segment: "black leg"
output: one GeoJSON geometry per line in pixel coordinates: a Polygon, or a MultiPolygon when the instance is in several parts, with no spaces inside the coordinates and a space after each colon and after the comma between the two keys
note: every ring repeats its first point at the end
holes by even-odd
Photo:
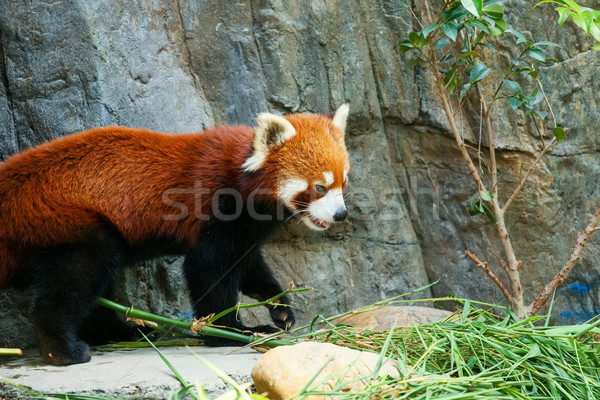
{"type": "Polygon", "coordinates": [[[66,365],[87,362],[90,358],[89,346],[78,338],[78,333],[83,323],[95,306],[97,297],[105,291],[122,268],[124,245],[119,235],[107,229],[99,228],[88,234],[85,242],[59,246],[39,252],[34,258],[36,277],[34,292],[33,322],[38,333],[40,352],[45,362],[57,365],[66,365]]]}
{"type": "MultiPolygon", "coordinates": [[[[141,336],[138,332],[138,328],[142,328],[127,322],[113,310],[97,305],[83,323],[79,331],[79,337],[90,345],[100,345],[112,342],[127,341],[137,341],[141,336]]],[[[144,333],[153,331],[144,328],[144,333]]],[[[110,297],[103,293],[102,297],[110,297]]]]}
{"type": "MultiPolygon", "coordinates": [[[[241,282],[241,291],[245,294],[259,301],[263,301],[273,297],[283,292],[281,285],[277,282],[268,266],[262,256],[260,249],[257,249],[252,258],[253,264],[249,265],[241,282]]],[[[282,296],[274,301],[275,305],[267,305],[270,311],[271,317],[276,326],[285,330],[289,330],[295,323],[295,318],[288,296],[282,296]]]]}
{"type": "MultiPolygon", "coordinates": [[[[259,245],[254,245],[245,251],[233,245],[231,241],[219,241],[219,243],[209,243],[205,241],[187,254],[184,264],[184,269],[190,291],[194,312],[198,318],[222,311],[235,306],[238,302],[240,290],[254,298],[261,300],[265,300],[281,293],[282,289],[263,260],[259,245]]],[[[286,306],[290,303],[285,295],[278,300],[282,305],[269,306],[273,320],[277,326],[283,329],[289,329],[295,321],[291,308],[286,306]]],[[[268,325],[264,325],[253,327],[246,327],[237,317],[236,312],[232,312],[218,319],[215,324],[242,330],[267,333],[275,333],[278,329],[268,325]]],[[[205,342],[209,345],[239,345],[239,342],[218,338],[206,337],[205,342]]]]}
{"type": "MultiPolygon", "coordinates": [[[[241,273],[245,259],[235,259],[236,252],[230,243],[210,243],[204,242],[187,254],[184,263],[184,271],[188,285],[193,308],[197,318],[205,317],[213,313],[217,313],[236,305],[238,301],[241,273]]],[[[235,317],[235,313],[230,313],[218,320],[217,324],[239,329],[247,328],[235,317]]]]}

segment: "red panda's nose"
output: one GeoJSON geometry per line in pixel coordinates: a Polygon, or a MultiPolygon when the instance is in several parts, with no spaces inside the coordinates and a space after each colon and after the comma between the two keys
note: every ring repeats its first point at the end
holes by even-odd
{"type": "Polygon", "coordinates": [[[341,208],[343,209],[340,209],[335,213],[333,217],[334,221],[340,221],[344,220],[347,216],[348,214],[346,209],[345,208],[341,208]]]}

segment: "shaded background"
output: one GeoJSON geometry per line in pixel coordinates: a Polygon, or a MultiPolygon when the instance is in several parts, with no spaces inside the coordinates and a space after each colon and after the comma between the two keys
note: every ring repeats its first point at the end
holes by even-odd
{"type": "MultiPolygon", "coordinates": [[[[451,136],[428,74],[397,53],[393,46],[414,28],[409,12],[395,0],[278,0],[222,1],[169,0],[27,1],[8,0],[0,3],[0,158],[62,135],[96,126],[121,125],[177,133],[198,131],[217,124],[254,124],[256,113],[330,112],[346,101],[351,107],[347,141],[352,163],[349,205],[350,219],[319,235],[293,223],[265,246],[266,257],[284,287],[290,282],[315,289],[292,297],[300,322],[307,323],[317,314],[331,315],[440,281],[422,296],[458,295],[486,301],[504,301],[492,282],[463,255],[466,248],[493,262],[489,248],[501,250],[494,228],[483,216],[469,217],[465,209],[475,197],[475,187],[451,136]]],[[[548,70],[546,89],[561,124],[570,128],[567,139],[548,154],[507,217],[518,256],[523,261],[525,297],[531,299],[566,261],[578,230],[582,230],[600,198],[597,179],[600,168],[600,135],[598,128],[600,85],[596,78],[600,65],[600,56],[590,50],[591,40],[568,24],[558,29],[556,13],[549,6],[532,10],[532,1],[506,1],[508,23],[536,40],[552,40],[564,46],[553,54],[562,61],[548,70]]],[[[163,314],[189,316],[189,306],[180,269],[181,259],[169,257],[128,270],[118,284],[120,301],[163,314]]],[[[564,286],[558,291],[553,312],[560,323],[582,322],[599,312],[598,284],[600,247],[597,236],[587,245],[583,257],[564,286]]],[[[522,113],[503,109],[495,113],[499,139],[497,144],[501,183],[513,190],[522,169],[534,159],[540,145],[537,135],[522,113]]],[[[10,290],[0,294],[0,346],[26,346],[36,342],[25,316],[30,306],[29,296],[10,290]]],[[[512,42],[498,42],[494,65],[504,66],[520,51],[512,42]]],[[[478,138],[466,135],[473,145],[478,138]]]]}

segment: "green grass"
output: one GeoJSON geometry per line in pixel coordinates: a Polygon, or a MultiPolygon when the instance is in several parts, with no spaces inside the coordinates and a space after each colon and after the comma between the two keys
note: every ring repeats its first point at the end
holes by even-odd
{"type": "MultiPolygon", "coordinates": [[[[382,354],[396,361],[400,374],[400,378],[384,377],[371,379],[362,393],[348,394],[341,385],[330,395],[342,399],[434,399],[438,400],[471,399],[600,399],[600,363],[596,335],[600,334],[598,327],[600,321],[574,326],[549,327],[539,323],[545,321],[541,316],[518,322],[511,313],[501,317],[473,306],[467,301],[457,300],[464,304],[464,312],[444,321],[391,331],[373,331],[339,326],[312,333],[314,340],[382,354]]],[[[317,393],[314,386],[305,390],[298,398],[317,393]]]]}

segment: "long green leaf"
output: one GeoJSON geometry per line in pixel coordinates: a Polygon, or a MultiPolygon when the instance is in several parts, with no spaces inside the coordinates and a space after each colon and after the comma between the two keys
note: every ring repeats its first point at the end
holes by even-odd
{"type": "Polygon", "coordinates": [[[155,345],[142,333],[143,336],[146,340],[153,348],[173,373],[177,379],[181,384],[186,392],[187,392],[196,400],[200,400],[197,394],[192,390],[187,390],[192,387],[178,371],[169,361],[155,345]]]}

